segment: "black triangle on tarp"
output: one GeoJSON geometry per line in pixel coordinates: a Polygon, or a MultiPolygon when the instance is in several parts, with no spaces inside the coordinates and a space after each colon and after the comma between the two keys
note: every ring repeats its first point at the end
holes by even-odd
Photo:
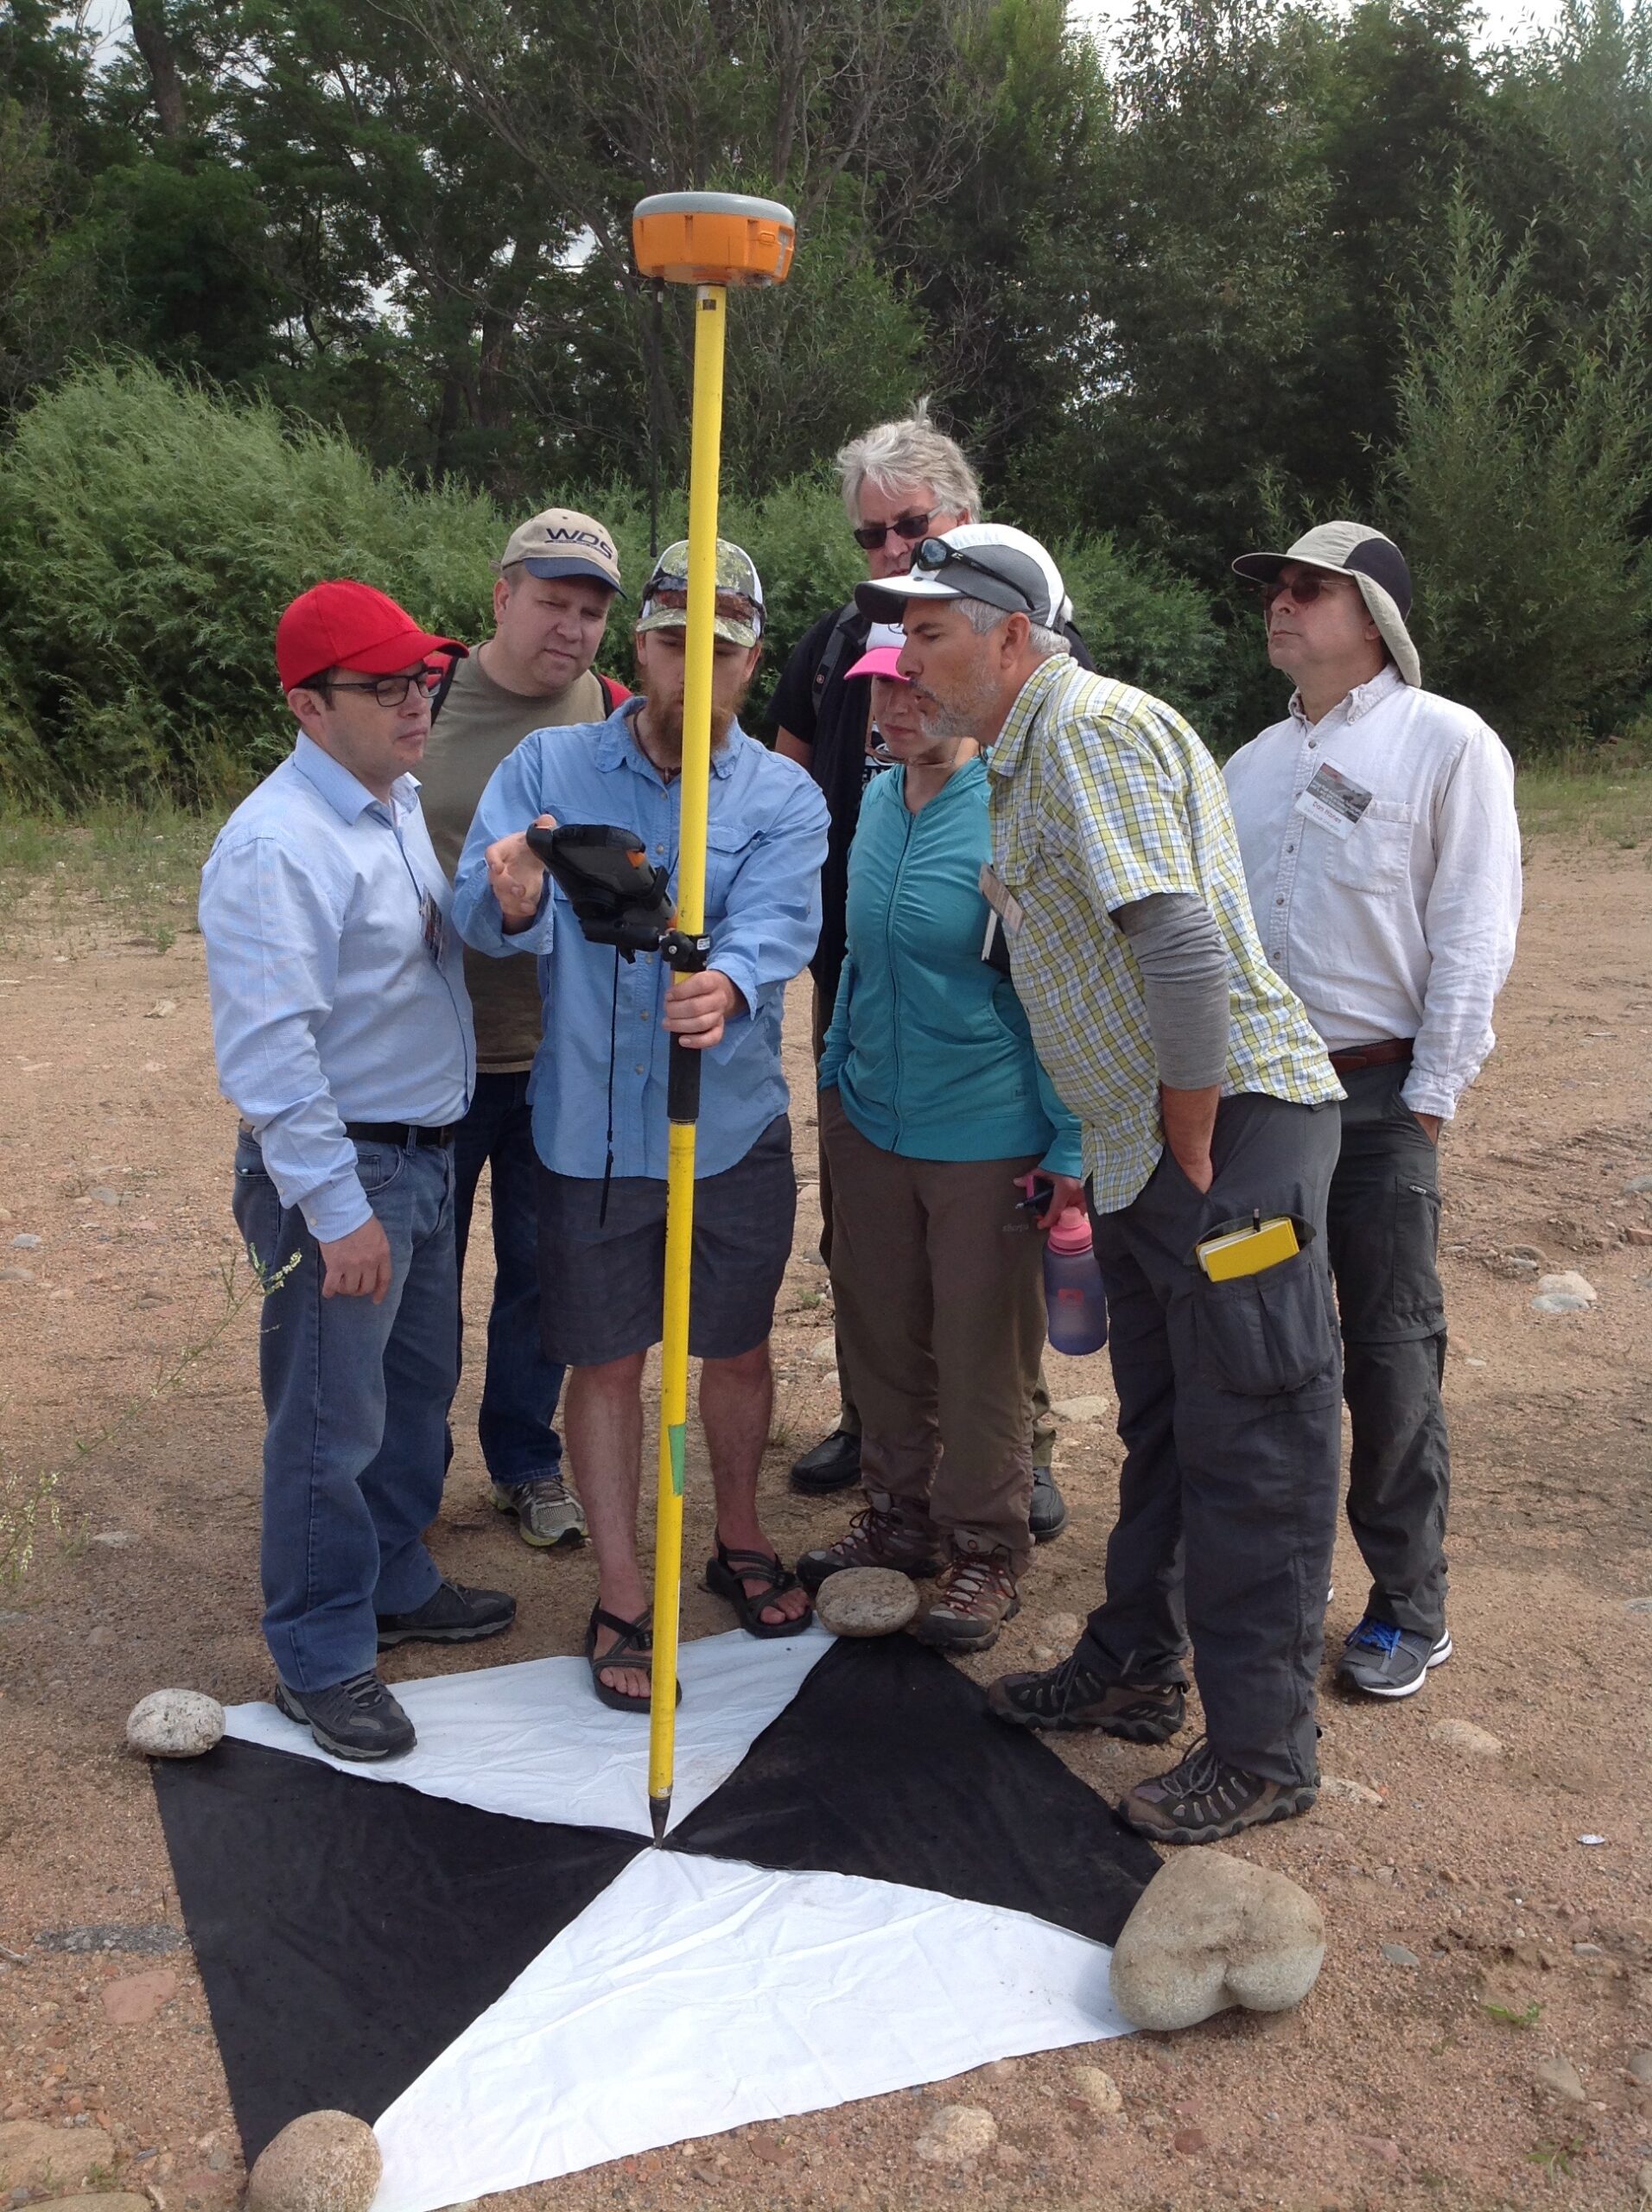
{"type": "Polygon", "coordinates": [[[837,1644],[814,1669],[796,1698],[762,1734],[733,1777],[670,1833],[670,1847],[787,1871],[835,1872],[924,1889],[956,1898],[1022,1911],[1096,1941],[1111,1944],[1160,1862],[1150,1844],[1121,1824],[1108,1805],[1036,1737],[991,1717],[982,1689],[935,1652],[903,1636],[837,1644]]]}
{"type": "Polygon", "coordinates": [[[200,1970],[248,2165],[288,2120],[314,2108],[345,2109],[372,2124],[450,2043],[502,1995],[518,1974],[645,1847],[639,1838],[607,1830],[550,1824],[481,1810],[394,1783],[355,1778],[312,1759],[227,1739],[199,1760],[155,1763],[155,1787],[187,1932],[200,1970]]]}

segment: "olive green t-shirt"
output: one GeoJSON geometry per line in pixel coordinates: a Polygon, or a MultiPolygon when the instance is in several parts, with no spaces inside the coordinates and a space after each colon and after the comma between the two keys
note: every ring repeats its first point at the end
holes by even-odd
{"type": "MultiPolygon", "coordinates": [[[[454,876],[477,804],[492,773],[526,735],[536,729],[606,720],[609,709],[602,686],[589,671],[557,693],[529,696],[507,690],[488,677],[475,652],[457,664],[454,677],[432,730],[419,774],[423,815],[438,858],[450,879],[454,876]]],[[[479,1073],[523,1071],[531,1066],[540,1040],[542,1022],[537,961],[524,956],[495,960],[467,948],[464,970],[473,1011],[479,1073]]]]}

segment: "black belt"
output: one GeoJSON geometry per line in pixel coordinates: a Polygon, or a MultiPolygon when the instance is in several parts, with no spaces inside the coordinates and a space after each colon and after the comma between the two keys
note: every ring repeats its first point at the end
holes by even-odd
{"type": "Polygon", "coordinates": [[[1328,1056],[1333,1070],[1339,1074],[1412,1060],[1414,1039],[1386,1039],[1366,1045],[1331,1052],[1328,1056]]]}
{"type": "Polygon", "coordinates": [[[394,1122],[352,1122],[345,1123],[345,1134],[354,1141],[385,1144],[399,1148],[447,1147],[454,1143],[457,1124],[429,1127],[394,1122]]]}

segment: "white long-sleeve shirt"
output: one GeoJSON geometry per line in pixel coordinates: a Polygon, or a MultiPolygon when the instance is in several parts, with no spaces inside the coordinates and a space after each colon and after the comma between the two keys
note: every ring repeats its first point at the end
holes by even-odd
{"type": "Polygon", "coordinates": [[[1522,893],[1512,760],[1498,736],[1469,709],[1404,683],[1391,665],[1312,724],[1293,696],[1289,715],[1233,754],[1224,771],[1257,928],[1271,965],[1299,995],[1330,1051],[1396,1038],[1416,1040],[1402,1100],[1413,1111],[1449,1118],[1495,1044],[1491,1010],[1512,963],[1522,893]]]}

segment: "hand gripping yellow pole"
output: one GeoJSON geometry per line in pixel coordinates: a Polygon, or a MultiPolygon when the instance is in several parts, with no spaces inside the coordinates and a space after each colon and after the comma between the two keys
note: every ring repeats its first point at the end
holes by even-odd
{"type": "MultiPolygon", "coordinates": [[[[732,194],[693,193],[656,195],[639,203],[633,213],[633,247],[643,276],[696,287],[690,465],[688,614],[677,899],[679,937],[691,941],[703,933],[727,288],[783,282],[790,264],[795,233],[791,211],[773,202],[732,194]]],[[[664,1840],[673,1789],[696,1150],[702,1055],[672,1039],[668,1084],[669,1140],[648,1795],[653,1840],[664,1840]]]]}

